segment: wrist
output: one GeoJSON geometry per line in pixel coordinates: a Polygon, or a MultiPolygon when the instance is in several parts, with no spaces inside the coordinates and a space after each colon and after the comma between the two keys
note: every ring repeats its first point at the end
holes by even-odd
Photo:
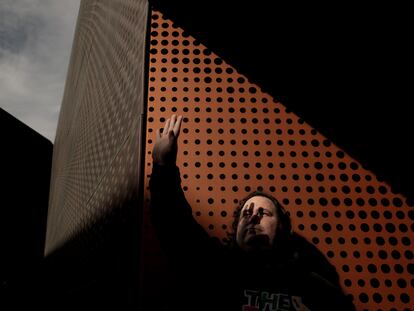
{"type": "Polygon", "coordinates": [[[161,161],[153,161],[153,165],[155,165],[165,167],[175,166],[175,163],[171,162],[161,161]]]}

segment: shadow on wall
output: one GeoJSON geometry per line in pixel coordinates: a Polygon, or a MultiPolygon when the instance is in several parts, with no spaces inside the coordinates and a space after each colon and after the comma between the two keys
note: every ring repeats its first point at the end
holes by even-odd
{"type": "Polygon", "coordinates": [[[9,293],[5,303],[17,307],[40,307],[44,310],[74,310],[80,306],[92,308],[116,308],[120,310],[127,310],[132,307],[139,308],[140,296],[140,239],[141,235],[138,215],[139,207],[136,200],[122,203],[120,210],[114,210],[112,214],[98,219],[88,227],[84,227],[76,236],[69,240],[60,248],[48,255],[41,263],[37,265],[30,278],[24,280],[18,289],[9,293]]]}
{"type": "Polygon", "coordinates": [[[397,193],[401,193],[414,200],[414,161],[414,152],[410,146],[412,132],[408,101],[412,98],[411,89],[407,75],[413,69],[410,60],[413,51],[407,40],[410,19],[406,15],[409,10],[400,7],[378,4],[374,6],[349,3],[318,4],[314,3],[290,4],[286,2],[275,3],[267,1],[246,2],[217,0],[200,2],[185,0],[170,1],[162,0],[151,0],[153,7],[198,40],[266,92],[289,108],[370,170],[374,171],[379,178],[389,182],[397,193]]]}

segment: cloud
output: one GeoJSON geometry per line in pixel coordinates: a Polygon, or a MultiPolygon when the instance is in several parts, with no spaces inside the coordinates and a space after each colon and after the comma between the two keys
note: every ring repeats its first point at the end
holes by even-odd
{"type": "Polygon", "coordinates": [[[0,107],[7,111],[50,140],[54,141],[58,118],[62,99],[77,16],[79,8],[79,0],[62,1],[50,0],[2,0],[0,4],[0,107]]]}

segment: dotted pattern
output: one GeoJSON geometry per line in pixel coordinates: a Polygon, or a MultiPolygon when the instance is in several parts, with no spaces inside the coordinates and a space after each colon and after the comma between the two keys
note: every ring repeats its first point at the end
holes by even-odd
{"type": "MultiPolygon", "coordinates": [[[[276,100],[265,93],[195,39],[191,37],[155,10],[152,16],[150,51],[150,68],[146,168],[147,199],[149,196],[148,184],[152,163],[151,154],[156,128],[162,128],[165,120],[175,113],[185,115],[179,145],[178,165],[181,171],[183,188],[196,218],[211,235],[223,239],[230,228],[234,206],[248,193],[256,189],[262,189],[271,193],[283,203],[291,215],[295,230],[317,246],[337,268],[345,291],[352,296],[358,310],[412,310],[414,287],[413,239],[414,223],[413,202],[409,202],[344,152],[276,100]]],[[[156,257],[147,244],[147,256],[156,257]]],[[[147,232],[148,242],[151,235],[147,232]]]]}
{"type": "Polygon", "coordinates": [[[145,53],[145,43],[148,12],[147,1],[140,1],[89,0],[81,2],[66,85],[54,147],[45,254],[49,254],[82,231],[87,230],[98,237],[100,228],[96,227],[97,220],[110,219],[115,210],[121,208],[125,202],[136,196],[138,187],[142,139],[142,115],[144,111],[145,53]]]}

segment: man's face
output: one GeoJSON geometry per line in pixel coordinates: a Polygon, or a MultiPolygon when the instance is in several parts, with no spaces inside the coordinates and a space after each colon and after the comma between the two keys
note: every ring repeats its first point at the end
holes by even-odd
{"type": "Polygon", "coordinates": [[[276,232],[278,221],[276,209],[273,203],[269,198],[261,196],[254,196],[248,200],[242,208],[237,228],[236,239],[237,243],[242,250],[249,252],[249,251],[270,249],[272,247],[276,232]]]}

